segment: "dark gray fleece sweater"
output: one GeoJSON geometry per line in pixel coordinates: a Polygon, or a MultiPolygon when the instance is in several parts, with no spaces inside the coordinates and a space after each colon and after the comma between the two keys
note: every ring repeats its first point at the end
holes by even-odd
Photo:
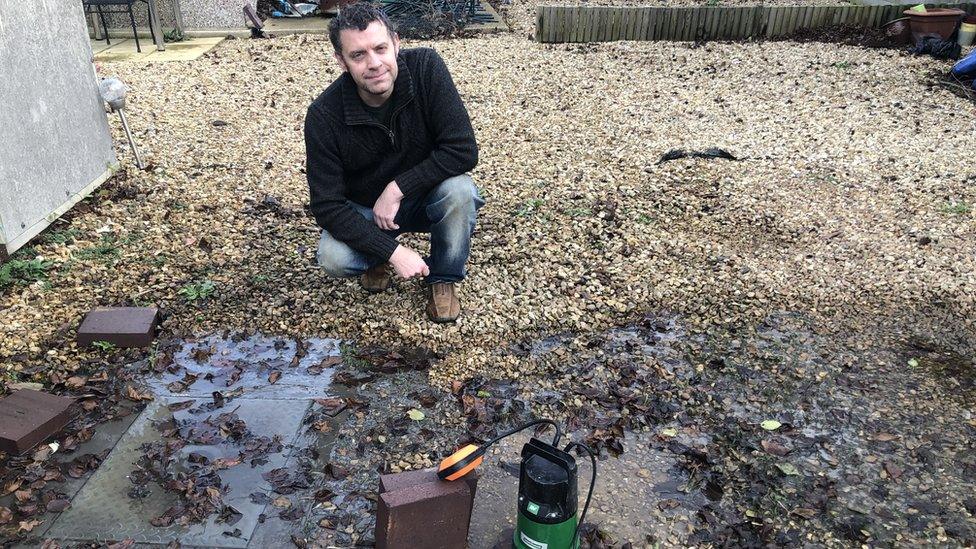
{"type": "Polygon", "coordinates": [[[469,172],[477,164],[478,150],[470,119],[444,62],[434,50],[427,48],[401,50],[398,59],[398,74],[391,97],[393,113],[388,127],[378,122],[366,111],[351,75],[345,73],[318,96],[308,109],[304,127],[307,158],[307,177],[311,198],[310,206],[319,226],[354,249],[387,260],[398,245],[396,240],[346,204],[347,199],[371,208],[388,183],[396,181],[404,195],[404,200],[422,197],[447,178],[469,172]]]}

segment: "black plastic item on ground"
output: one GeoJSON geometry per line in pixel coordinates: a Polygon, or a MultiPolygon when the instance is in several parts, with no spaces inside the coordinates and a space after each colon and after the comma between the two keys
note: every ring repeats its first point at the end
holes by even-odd
{"type": "Polygon", "coordinates": [[[938,37],[931,36],[923,38],[910,52],[917,55],[927,54],[932,56],[937,59],[947,59],[958,60],[961,54],[961,46],[954,40],[943,40],[938,37]]]}
{"type": "Polygon", "coordinates": [[[736,161],[740,159],[723,149],[713,147],[700,151],[687,151],[683,149],[674,149],[664,154],[657,163],[658,164],[677,159],[690,157],[711,159],[716,158],[731,160],[736,161]]]}

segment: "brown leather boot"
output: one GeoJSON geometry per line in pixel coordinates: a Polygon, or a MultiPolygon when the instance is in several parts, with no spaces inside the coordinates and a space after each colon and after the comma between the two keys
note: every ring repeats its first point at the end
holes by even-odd
{"type": "Polygon", "coordinates": [[[362,287],[369,293],[379,293],[384,291],[390,287],[391,279],[387,269],[387,263],[383,263],[368,270],[361,276],[360,281],[362,287]]]}
{"type": "Polygon", "coordinates": [[[435,283],[430,285],[430,295],[427,310],[430,320],[436,323],[445,323],[454,322],[458,317],[460,313],[460,303],[457,296],[454,283],[435,283]]]}

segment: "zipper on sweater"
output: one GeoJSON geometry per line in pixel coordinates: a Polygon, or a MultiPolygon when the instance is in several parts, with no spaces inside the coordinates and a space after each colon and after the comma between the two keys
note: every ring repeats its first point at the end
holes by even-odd
{"type": "MultiPolygon", "coordinates": [[[[394,131],[389,127],[377,122],[362,122],[361,124],[380,128],[384,130],[390,139],[391,145],[394,150],[398,150],[396,144],[394,131]]],[[[397,106],[392,115],[390,121],[391,126],[395,125],[396,116],[409,104],[409,101],[401,105],[397,106]]]]}

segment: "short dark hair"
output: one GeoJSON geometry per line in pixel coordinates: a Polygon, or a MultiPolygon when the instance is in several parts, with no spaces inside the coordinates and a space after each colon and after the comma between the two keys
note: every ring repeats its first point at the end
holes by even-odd
{"type": "Polygon", "coordinates": [[[359,1],[340,8],[338,15],[331,20],[329,27],[329,36],[336,53],[342,54],[340,38],[340,32],[346,29],[365,30],[373,21],[380,21],[386,26],[391,37],[395,31],[395,27],[389,20],[385,12],[376,5],[368,1],[359,1]]]}

